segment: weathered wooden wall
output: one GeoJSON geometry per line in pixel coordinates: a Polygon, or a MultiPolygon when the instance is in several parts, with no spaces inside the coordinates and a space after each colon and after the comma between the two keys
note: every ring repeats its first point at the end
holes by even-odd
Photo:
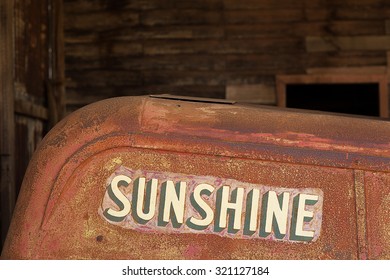
{"type": "Polygon", "coordinates": [[[2,70],[2,80],[9,85],[7,89],[2,89],[2,98],[6,95],[10,97],[3,99],[2,111],[7,112],[7,117],[1,120],[1,126],[9,128],[2,131],[1,137],[2,143],[2,158],[7,158],[8,163],[1,162],[2,173],[1,177],[2,187],[0,192],[1,204],[0,218],[1,242],[5,237],[15,203],[26,168],[34,150],[43,136],[45,123],[48,119],[47,98],[48,42],[47,34],[48,18],[48,0],[34,1],[15,0],[8,2],[8,10],[1,16],[9,18],[8,25],[9,29],[7,37],[2,38],[2,43],[10,46],[7,56],[7,63],[0,66],[2,70]],[[4,71],[8,72],[4,75],[4,71]]]}
{"type": "Polygon", "coordinates": [[[15,164],[14,159],[15,150],[14,141],[14,97],[13,82],[14,58],[13,39],[13,23],[14,17],[13,13],[14,5],[13,1],[1,1],[0,4],[0,248],[7,232],[8,225],[10,222],[15,200],[14,185],[14,168],[15,164]]]}
{"type": "Polygon", "coordinates": [[[354,67],[367,67],[362,72],[387,71],[387,52],[390,48],[390,1],[384,0],[194,0],[123,0],[117,1],[65,0],[65,41],[68,111],[89,103],[110,96],[166,92],[177,94],[224,98],[226,94],[230,96],[243,95],[263,103],[275,103],[275,76],[279,74],[298,74],[327,71],[338,68],[352,67],[352,71],[357,71],[354,67]]]}
{"type": "Polygon", "coordinates": [[[15,71],[14,79],[15,105],[15,160],[16,164],[15,173],[15,192],[17,196],[26,169],[33,152],[44,134],[44,125],[48,118],[47,99],[47,90],[48,50],[47,52],[48,40],[47,32],[48,26],[48,0],[35,1],[15,0],[15,8],[14,12],[15,18],[15,47],[15,71]]]}
{"type": "Polygon", "coordinates": [[[49,128],[61,118],[63,103],[61,104],[63,92],[63,75],[60,70],[63,65],[61,58],[61,30],[62,0],[12,0],[1,2],[0,11],[1,20],[0,63],[1,76],[0,109],[1,113],[0,126],[1,155],[0,218],[0,249],[6,235],[12,213],[28,163],[35,149],[49,128]]]}

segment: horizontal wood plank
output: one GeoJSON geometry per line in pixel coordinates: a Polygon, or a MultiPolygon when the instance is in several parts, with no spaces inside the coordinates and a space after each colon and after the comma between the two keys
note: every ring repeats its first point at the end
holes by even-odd
{"type": "Polygon", "coordinates": [[[226,71],[252,71],[265,74],[279,73],[284,72],[282,73],[300,72],[304,71],[306,64],[306,54],[297,52],[294,56],[288,53],[281,53],[277,55],[259,54],[248,54],[230,55],[226,56],[226,71]]]}
{"type": "Polygon", "coordinates": [[[170,9],[174,8],[174,1],[170,0],[163,1],[159,0],[139,0],[103,1],[79,0],[64,0],[64,9],[66,14],[84,14],[96,12],[104,10],[114,13],[118,11],[133,10],[143,10],[166,9],[170,9]]]}
{"type": "Polygon", "coordinates": [[[166,26],[144,27],[146,26],[135,28],[120,28],[113,30],[98,32],[99,31],[89,32],[80,32],[77,30],[68,30],[66,34],[67,37],[65,42],[69,44],[98,43],[110,41],[121,42],[127,42],[131,43],[135,41],[144,40],[169,39],[221,39],[225,36],[225,31],[223,27],[217,26],[180,25],[182,26],[166,26]]]}
{"type": "Polygon", "coordinates": [[[80,15],[76,14],[75,15],[71,14],[67,15],[64,20],[64,24],[66,27],[66,29],[80,30],[80,31],[84,30],[88,31],[89,30],[108,30],[113,29],[119,26],[126,27],[132,27],[140,23],[140,17],[138,13],[134,12],[124,12],[112,13],[103,11],[90,14],[84,14],[80,15]]]}
{"type": "Polygon", "coordinates": [[[224,12],[224,19],[226,24],[254,24],[258,23],[281,22],[295,22],[304,20],[305,16],[303,9],[279,9],[277,10],[247,10],[249,11],[234,10],[230,11],[228,10],[224,12]]]}
{"type": "Polygon", "coordinates": [[[153,10],[184,9],[197,9],[202,10],[221,9],[224,7],[223,0],[207,0],[185,1],[163,0],[165,1],[157,0],[125,0],[117,1],[119,0],[103,1],[79,0],[65,0],[64,3],[65,9],[65,13],[70,14],[83,14],[105,10],[113,12],[119,11],[130,10],[144,11],[153,10]]]}
{"type": "Polygon", "coordinates": [[[16,113],[22,115],[43,120],[48,120],[48,109],[40,105],[35,104],[29,101],[17,99],[16,98],[14,108],[16,113]]]}
{"type": "Polygon", "coordinates": [[[211,11],[202,11],[190,9],[191,10],[156,10],[144,12],[142,15],[140,23],[145,26],[168,25],[180,25],[197,24],[210,25],[221,24],[223,20],[222,12],[213,10],[211,11]]]}
{"type": "Polygon", "coordinates": [[[233,100],[241,102],[268,105],[275,105],[276,103],[275,86],[266,84],[248,84],[244,85],[228,85],[226,88],[226,99],[233,100]]]}
{"type": "Polygon", "coordinates": [[[387,64],[385,52],[381,51],[371,51],[368,53],[360,51],[344,51],[340,52],[329,53],[326,55],[320,52],[312,53],[307,56],[307,60],[306,62],[307,68],[328,67],[357,67],[378,66],[382,66],[387,64]]]}
{"type": "Polygon", "coordinates": [[[225,73],[215,71],[211,72],[207,71],[191,71],[193,72],[188,71],[184,72],[178,71],[143,71],[143,83],[146,85],[166,85],[173,84],[177,86],[203,85],[212,86],[223,86],[226,82],[225,73]]]}
{"type": "Polygon", "coordinates": [[[224,8],[227,10],[246,10],[275,9],[296,8],[303,7],[304,5],[304,1],[288,0],[281,1],[269,0],[247,0],[243,1],[231,0],[223,0],[224,8]]]}
{"type": "Polygon", "coordinates": [[[168,70],[185,71],[221,71],[226,69],[226,61],[224,55],[214,55],[206,54],[188,55],[174,55],[142,56],[136,56],[131,59],[124,59],[121,57],[112,57],[99,60],[99,57],[85,57],[73,56],[67,58],[69,75],[74,71],[87,70],[98,70],[103,67],[108,70],[139,71],[151,70],[160,71],[168,70]]]}
{"type": "Polygon", "coordinates": [[[387,73],[387,66],[369,66],[365,67],[326,67],[312,68],[308,68],[306,72],[309,74],[336,74],[334,75],[341,74],[383,74],[387,73]]]}
{"type": "Polygon", "coordinates": [[[161,41],[157,44],[154,42],[146,42],[144,46],[144,54],[149,55],[172,54],[206,54],[204,53],[213,54],[238,54],[261,53],[293,53],[293,52],[303,48],[304,42],[298,38],[271,38],[273,37],[265,39],[257,39],[247,40],[245,45],[241,40],[198,40],[197,42],[185,41],[161,41]]]}
{"type": "Polygon", "coordinates": [[[272,0],[247,0],[243,1],[231,0],[223,0],[225,9],[240,10],[267,9],[294,8],[303,8],[305,7],[318,8],[353,7],[357,7],[361,8],[362,6],[375,7],[382,7],[389,6],[390,4],[385,1],[381,0],[342,0],[344,1],[336,0],[301,0],[303,1],[291,0],[278,1],[272,0]]]}
{"type": "Polygon", "coordinates": [[[81,57],[88,58],[86,57],[99,58],[108,58],[120,56],[132,56],[141,55],[143,51],[143,47],[141,43],[113,42],[100,42],[99,44],[91,42],[92,43],[78,44],[66,44],[65,49],[66,55],[70,57],[81,57]]]}
{"type": "Polygon", "coordinates": [[[142,78],[141,73],[136,72],[124,71],[102,70],[93,70],[91,71],[78,71],[80,72],[73,71],[71,76],[68,74],[69,78],[67,80],[66,85],[69,87],[73,87],[78,86],[82,87],[89,86],[93,86],[110,87],[119,84],[123,86],[129,86],[142,85],[142,78]]]}
{"type": "Polygon", "coordinates": [[[372,35],[385,34],[385,29],[383,21],[365,21],[327,21],[303,22],[284,23],[262,24],[227,25],[226,30],[226,36],[229,38],[239,38],[244,39],[269,37],[274,36],[290,36],[288,37],[297,36],[303,37],[310,36],[322,36],[345,35],[353,36],[354,35],[372,35]]]}
{"type": "Polygon", "coordinates": [[[390,49],[390,36],[345,36],[323,37],[306,37],[306,48],[308,52],[321,52],[344,51],[375,51],[382,50],[384,51],[390,49]]]}

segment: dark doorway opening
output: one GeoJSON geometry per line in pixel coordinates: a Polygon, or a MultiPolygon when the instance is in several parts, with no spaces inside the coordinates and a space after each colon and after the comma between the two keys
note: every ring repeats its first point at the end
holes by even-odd
{"type": "Polygon", "coordinates": [[[353,84],[345,83],[339,83],[333,84],[325,83],[323,84],[286,84],[286,107],[293,108],[316,110],[322,111],[360,115],[369,116],[380,116],[380,104],[379,83],[357,83],[353,84]]]}

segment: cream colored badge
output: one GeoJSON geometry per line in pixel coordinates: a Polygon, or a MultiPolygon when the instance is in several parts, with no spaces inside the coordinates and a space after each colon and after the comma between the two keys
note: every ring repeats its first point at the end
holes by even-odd
{"type": "Polygon", "coordinates": [[[323,193],[321,189],[313,188],[284,188],[267,186],[241,182],[236,180],[206,176],[198,176],[165,172],[159,172],[136,170],[120,167],[107,181],[107,188],[98,214],[111,224],[125,228],[145,232],[216,234],[222,236],[233,238],[277,240],[291,242],[312,242],[318,239],[321,231],[322,217],[323,193]]]}

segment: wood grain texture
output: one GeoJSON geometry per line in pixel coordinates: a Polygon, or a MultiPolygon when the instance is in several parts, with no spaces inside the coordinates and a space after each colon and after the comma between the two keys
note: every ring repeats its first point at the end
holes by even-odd
{"type": "Polygon", "coordinates": [[[0,136],[0,225],[0,248],[1,248],[6,236],[11,219],[16,198],[15,181],[15,146],[14,109],[14,90],[13,83],[14,61],[13,36],[13,23],[14,1],[1,1],[0,4],[0,136]]]}
{"type": "Polygon", "coordinates": [[[324,68],[339,68],[344,69],[362,67],[358,72],[364,73],[366,67],[387,67],[387,52],[390,47],[388,36],[388,19],[390,15],[390,6],[386,1],[376,0],[339,1],[307,0],[289,0],[285,1],[257,0],[240,1],[236,0],[164,1],[129,0],[115,1],[65,0],[65,50],[67,85],[73,97],[68,99],[67,107],[75,109],[78,103],[77,92],[80,100],[99,100],[109,96],[116,96],[112,89],[120,89],[117,94],[141,94],[146,92],[143,88],[161,88],[176,92],[187,89],[194,95],[202,95],[205,91],[225,98],[228,87],[263,84],[275,86],[275,75],[302,74],[324,68]],[[82,96],[91,96],[94,91],[97,96],[93,98],[82,96]],[[219,91],[221,87],[225,88],[224,93],[219,91]],[[218,94],[213,90],[218,86],[218,94]],[[198,93],[192,90],[200,88],[198,93]]]}
{"type": "Polygon", "coordinates": [[[308,52],[318,52],[341,51],[378,51],[382,50],[384,51],[390,49],[390,36],[330,36],[326,37],[306,37],[306,48],[308,52]]]}
{"type": "Polygon", "coordinates": [[[10,1],[2,1],[0,5],[0,67],[1,71],[0,80],[0,154],[1,158],[0,213],[0,233],[2,241],[7,231],[15,203],[26,168],[35,148],[47,129],[47,123],[55,113],[52,106],[48,106],[48,97],[52,91],[52,87],[58,86],[51,75],[60,67],[60,59],[54,63],[50,56],[56,52],[56,48],[63,43],[58,41],[56,36],[62,27],[51,22],[53,3],[60,0],[44,0],[34,1],[12,0],[10,1]]]}

